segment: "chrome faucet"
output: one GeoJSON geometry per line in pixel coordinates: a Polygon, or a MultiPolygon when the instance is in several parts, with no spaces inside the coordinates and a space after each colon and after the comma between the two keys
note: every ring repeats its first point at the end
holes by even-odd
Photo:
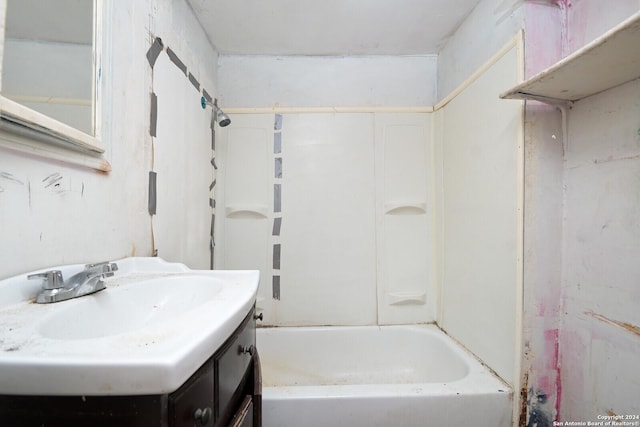
{"type": "Polygon", "coordinates": [[[94,293],[106,288],[102,279],[106,277],[111,277],[118,268],[116,263],[103,262],[95,264],[87,264],[81,272],[75,274],[65,281],[60,270],[53,270],[27,276],[28,279],[41,279],[44,281],[42,290],[36,298],[36,303],[52,303],[66,300],[94,293]]]}

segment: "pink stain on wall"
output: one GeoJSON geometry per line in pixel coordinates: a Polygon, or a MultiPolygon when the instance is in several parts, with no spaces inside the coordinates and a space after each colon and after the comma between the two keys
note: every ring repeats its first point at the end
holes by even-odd
{"type": "Polygon", "coordinates": [[[525,49],[526,53],[525,68],[525,75],[528,78],[550,66],[562,58],[562,36],[564,33],[562,26],[564,21],[560,18],[562,13],[561,8],[554,3],[525,2],[525,26],[526,30],[525,39],[525,49]]]}

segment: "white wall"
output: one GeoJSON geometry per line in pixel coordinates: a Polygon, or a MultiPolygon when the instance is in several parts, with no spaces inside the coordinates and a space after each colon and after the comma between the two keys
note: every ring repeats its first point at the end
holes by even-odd
{"type": "Polygon", "coordinates": [[[154,241],[159,256],[168,261],[183,262],[192,268],[207,269],[211,266],[210,250],[212,211],[210,200],[213,194],[209,187],[215,178],[211,160],[214,155],[212,148],[211,108],[202,109],[200,100],[201,94],[170,59],[168,55],[161,54],[154,65],[153,86],[154,92],[157,96],[157,128],[153,151],[153,171],[157,173],[158,184],[156,214],[153,219],[154,241]]]}
{"type": "Polygon", "coordinates": [[[640,412],[640,371],[636,368],[640,351],[640,289],[638,282],[640,275],[640,161],[640,112],[637,105],[640,94],[640,80],[630,83],[578,102],[570,113],[569,126],[569,143],[565,165],[565,202],[563,276],[563,320],[560,338],[562,392],[560,410],[560,419],[593,419],[602,414],[636,414],[640,412]]]}
{"type": "MultiPolygon", "coordinates": [[[[53,265],[99,261],[134,255],[152,255],[151,219],[147,211],[148,172],[151,168],[151,138],[149,134],[150,111],[151,69],[145,55],[155,36],[162,37],[165,44],[171,47],[210,93],[215,94],[217,56],[185,2],[168,0],[149,0],[133,2],[107,2],[107,54],[101,74],[106,86],[103,113],[103,137],[107,150],[106,157],[114,170],[107,174],[35,156],[22,154],[0,147],[0,278],[53,265]]],[[[210,138],[202,142],[210,147],[210,138]]]]}
{"type": "MultiPolygon", "coordinates": [[[[562,246],[559,237],[562,233],[562,190],[563,164],[562,155],[563,135],[560,112],[557,108],[528,100],[525,111],[524,249],[523,302],[524,317],[521,380],[521,398],[526,405],[528,414],[534,414],[539,425],[544,425],[542,418],[551,423],[557,405],[558,369],[558,342],[560,317],[562,246]]],[[[529,77],[553,64],[562,57],[563,41],[566,30],[563,26],[564,10],[552,2],[525,2],[525,76],[529,77]]]]}
{"type": "Polygon", "coordinates": [[[373,106],[425,106],[434,104],[436,95],[436,79],[437,55],[426,56],[334,57],[291,57],[244,56],[222,55],[219,62],[220,90],[220,102],[223,107],[321,107],[344,106],[352,107],[373,106]]]}
{"type": "MultiPolygon", "coordinates": [[[[631,397],[640,394],[637,358],[640,353],[640,341],[638,337],[640,290],[637,285],[640,272],[638,265],[640,242],[638,220],[640,201],[637,196],[640,183],[640,123],[637,100],[640,96],[640,84],[637,80],[578,102],[569,114],[568,143],[565,165],[565,193],[562,301],[562,328],[560,332],[560,357],[562,389],[558,419],[594,418],[601,413],[631,414],[640,412],[638,400],[631,397]]],[[[615,7],[591,0],[579,0],[568,11],[569,50],[574,51],[640,9],[640,2],[631,0],[615,2],[615,7]]]]}
{"type": "MultiPolygon", "coordinates": [[[[613,309],[613,303],[599,297],[598,286],[576,285],[575,280],[598,265],[608,265],[610,259],[606,252],[614,253],[623,235],[616,236],[617,243],[609,240],[609,247],[585,243],[602,232],[601,225],[593,223],[603,219],[592,209],[600,210],[599,196],[602,186],[610,186],[611,174],[588,164],[596,159],[592,151],[595,140],[633,119],[633,113],[621,112],[634,97],[628,88],[607,104],[604,95],[580,102],[568,114],[569,132],[568,139],[569,149],[565,157],[563,150],[561,114],[556,108],[533,102],[527,102],[525,129],[526,135],[525,221],[525,353],[523,390],[528,396],[530,423],[547,425],[556,420],[589,420],[608,411],[619,413],[631,412],[627,401],[614,393],[613,389],[633,394],[628,382],[614,380],[616,374],[612,372],[600,375],[596,366],[614,365],[627,372],[634,372],[624,346],[612,354],[607,346],[591,336],[598,336],[598,320],[585,314],[596,306],[605,312],[613,309]],[[596,259],[591,255],[596,245],[603,253],[596,259]],[[582,145],[582,138],[591,141],[582,145]],[[571,161],[579,158],[588,162],[571,161]],[[608,406],[598,403],[608,401],[608,406]]],[[[640,3],[635,0],[605,3],[587,0],[574,0],[570,2],[526,3],[526,75],[531,76],[587,43],[639,9],[640,3]]],[[[617,185],[608,204],[620,215],[634,208],[623,201],[630,190],[617,185]]],[[[617,154],[631,137],[619,135],[601,143],[600,147],[617,154]]],[[[624,292],[627,301],[623,280],[609,285],[608,293],[624,292]]],[[[615,268],[617,276],[634,275],[634,269],[629,265],[615,268]]],[[[612,341],[623,339],[625,333],[608,333],[612,341]]]]}
{"type": "Polygon", "coordinates": [[[439,53],[438,60],[438,99],[442,99],[460,85],[473,73],[484,64],[516,34],[524,25],[523,0],[484,0],[479,3],[463,23],[450,38],[439,53]]]}
{"type": "Polygon", "coordinates": [[[604,33],[640,9],[640,2],[637,0],[617,0],[614,2],[605,2],[594,0],[572,0],[567,10],[567,45],[565,49],[565,54],[570,54],[604,33]]]}

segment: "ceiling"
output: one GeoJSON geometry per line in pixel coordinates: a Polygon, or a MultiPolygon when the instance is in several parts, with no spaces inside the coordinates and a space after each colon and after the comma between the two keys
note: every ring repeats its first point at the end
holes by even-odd
{"type": "Polygon", "coordinates": [[[435,54],[480,0],[188,0],[211,41],[221,54],[278,55],[413,55],[435,54]]]}

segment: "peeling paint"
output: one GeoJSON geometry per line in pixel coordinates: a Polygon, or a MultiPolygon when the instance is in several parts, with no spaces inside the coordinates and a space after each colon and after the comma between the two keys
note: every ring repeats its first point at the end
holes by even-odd
{"type": "Polygon", "coordinates": [[[640,326],[635,325],[630,323],[611,319],[605,316],[589,311],[584,313],[585,314],[608,324],[619,327],[637,336],[640,336],[640,326]]]}

